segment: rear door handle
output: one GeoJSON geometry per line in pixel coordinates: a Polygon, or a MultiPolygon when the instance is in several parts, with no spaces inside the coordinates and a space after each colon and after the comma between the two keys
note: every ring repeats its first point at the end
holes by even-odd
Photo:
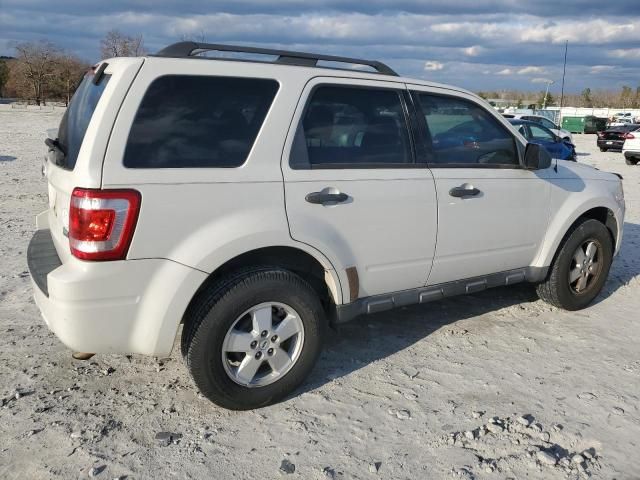
{"type": "Polygon", "coordinates": [[[453,197],[457,197],[461,198],[469,196],[476,196],[482,192],[468,183],[463,184],[463,185],[450,189],[449,194],[453,197]]]}
{"type": "Polygon", "coordinates": [[[313,192],[306,195],[305,200],[310,203],[315,204],[323,204],[321,205],[329,204],[342,203],[348,200],[349,196],[344,193],[331,193],[323,191],[318,192],[313,192]]]}

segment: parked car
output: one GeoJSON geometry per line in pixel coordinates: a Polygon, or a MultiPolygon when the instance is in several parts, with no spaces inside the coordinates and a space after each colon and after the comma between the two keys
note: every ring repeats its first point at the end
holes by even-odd
{"type": "Polygon", "coordinates": [[[626,126],[634,124],[633,120],[629,118],[620,118],[618,117],[607,123],[607,128],[614,127],[622,126],[626,126]]]}
{"type": "Polygon", "coordinates": [[[576,154],[575,147],[571,142],[556,135],[550,130],[538,123],[524,120],[510,119],[509,121],[529,142],[538,144],[544,147],[552,157],[558,159],[576,161],[576,154]]]}
{"type": "Polygon", "coordinates": [[[624,125],[611,127],[606,129],[607,130],[597,132],[597,145],[600,149],[600,151],[604,152],[611,149],[622,149],[625,139],[625,133],[640,129],[640,124],[626,124],[624,125]]]}
{"type": "Polygon", "coordinates": [[[624,135],[625,140],[622,147],[622,151],[627,165],[636,165],[640,160],[640,128],[630,132],[626,132],[624,135]]]}
{"type": "Polygon", "coordinates": [[[318,358],[327,328],[366,314],[524,281],[535,283],[541,299],[567,310],[585,309],[601,290],[621,241],[625,207],[620,177],[575,162],[553,161],[545,149],[521,136],[487,103],[469,91],[400,76],[384,64],[373,61],[276,50],[182,42],[145,57],[104,59],[81,82],[60,124],[57,138],[49,139],[45,168],[50,207],[36,217],[37,230],[29,244],[27,258],[36,302],[49,328],[75,352],[169,355],[180,330],[180,348],[193,379],[204,396],[227,409],[248,409],[268,405],[286,396],[304,381],[318,358]],[[214,57],[194,58],[197,52],[245,52],[266,57],[263,61],[214,57]],[[323,68],[318,63],[361,65],[372,70],[323,68]]]}
{"type": "Polygon", "coordinates": [[[510,119],[517,119],[530,121],[538,123],[550,130],[557,136],[561,138],[566,139],[573,143],[572,133],[564,129],[557,125],[546,117],[540,115],[526,114],[503,114],[504,117],[510,119]]]}

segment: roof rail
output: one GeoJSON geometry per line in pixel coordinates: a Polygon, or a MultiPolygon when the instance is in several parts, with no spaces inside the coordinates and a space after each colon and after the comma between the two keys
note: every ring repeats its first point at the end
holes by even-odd
{"type": "MultiPolygon", "coordinates": [[[[388,66],[382,62],[335,56],[264,48],[216,44],[200,43],[187,41],[171,44],[158,52],[153,56],[175,58],[192,57],[200,53],[208,51],[220,51],[268,55],[277,56],[275,63],[313,67],[317,66],[318,61],[324,61],[358,65],[365,65],[371,67],[381,74],[399,76],[396,72],[388,66]]],[[[226,58],[223,60],[235,60],[226,58]]]]}

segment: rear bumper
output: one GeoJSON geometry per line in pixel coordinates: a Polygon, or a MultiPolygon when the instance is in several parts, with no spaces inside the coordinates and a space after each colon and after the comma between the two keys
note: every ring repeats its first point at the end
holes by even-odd
{"type": "Polygon", "coordinates": [[[37,230],[28,248],[28,263],[32,279],[35,300],[49,329],[68,347],[75,351],[95,353],[136,353],[152,355],[167,355],[171,352],[179,324],[191,298],[206,278],[205,273],[165,259],[152,259],[103,262],[88,262],[72,259],[63,264],[58,261],[49,230],[37,230]]]}
{"type": "Polygon", "coordinates": [[[597,145],[599,148],[616,149],[622,149],[623,143],[624,145],[624,140],[622,141],[618,140],[614,140],[598,139],[597,141],[597,145]],[[611,142],[612,143],[607,143],[607,142],[611,142]]]}

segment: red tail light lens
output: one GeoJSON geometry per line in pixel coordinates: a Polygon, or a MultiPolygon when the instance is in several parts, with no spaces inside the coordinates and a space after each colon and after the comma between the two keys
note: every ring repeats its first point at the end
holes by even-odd
{"type": "Polygon", "coordinates": [[[604,132],[600,131],[599,131],[597,132],[596,132],[598,137],[600,138],[604,137],[604,132]]]}
{"type": "Polygon", "coordinates": [[[635,139],[635,137],[632,133],[628,132],[629,133],[625,133],[624,136],[625,139],[635,139]]]}
{"type": "Polygon", "coordinates": [[[120,260],[125,258],[132,239],[139,212],[141,200],[141,194],[134,190],[100,190],[75,188],[71,197],[69,219],[69,240],[71,252],[78,259],[98,261],[105,260],[120,260]]]}

